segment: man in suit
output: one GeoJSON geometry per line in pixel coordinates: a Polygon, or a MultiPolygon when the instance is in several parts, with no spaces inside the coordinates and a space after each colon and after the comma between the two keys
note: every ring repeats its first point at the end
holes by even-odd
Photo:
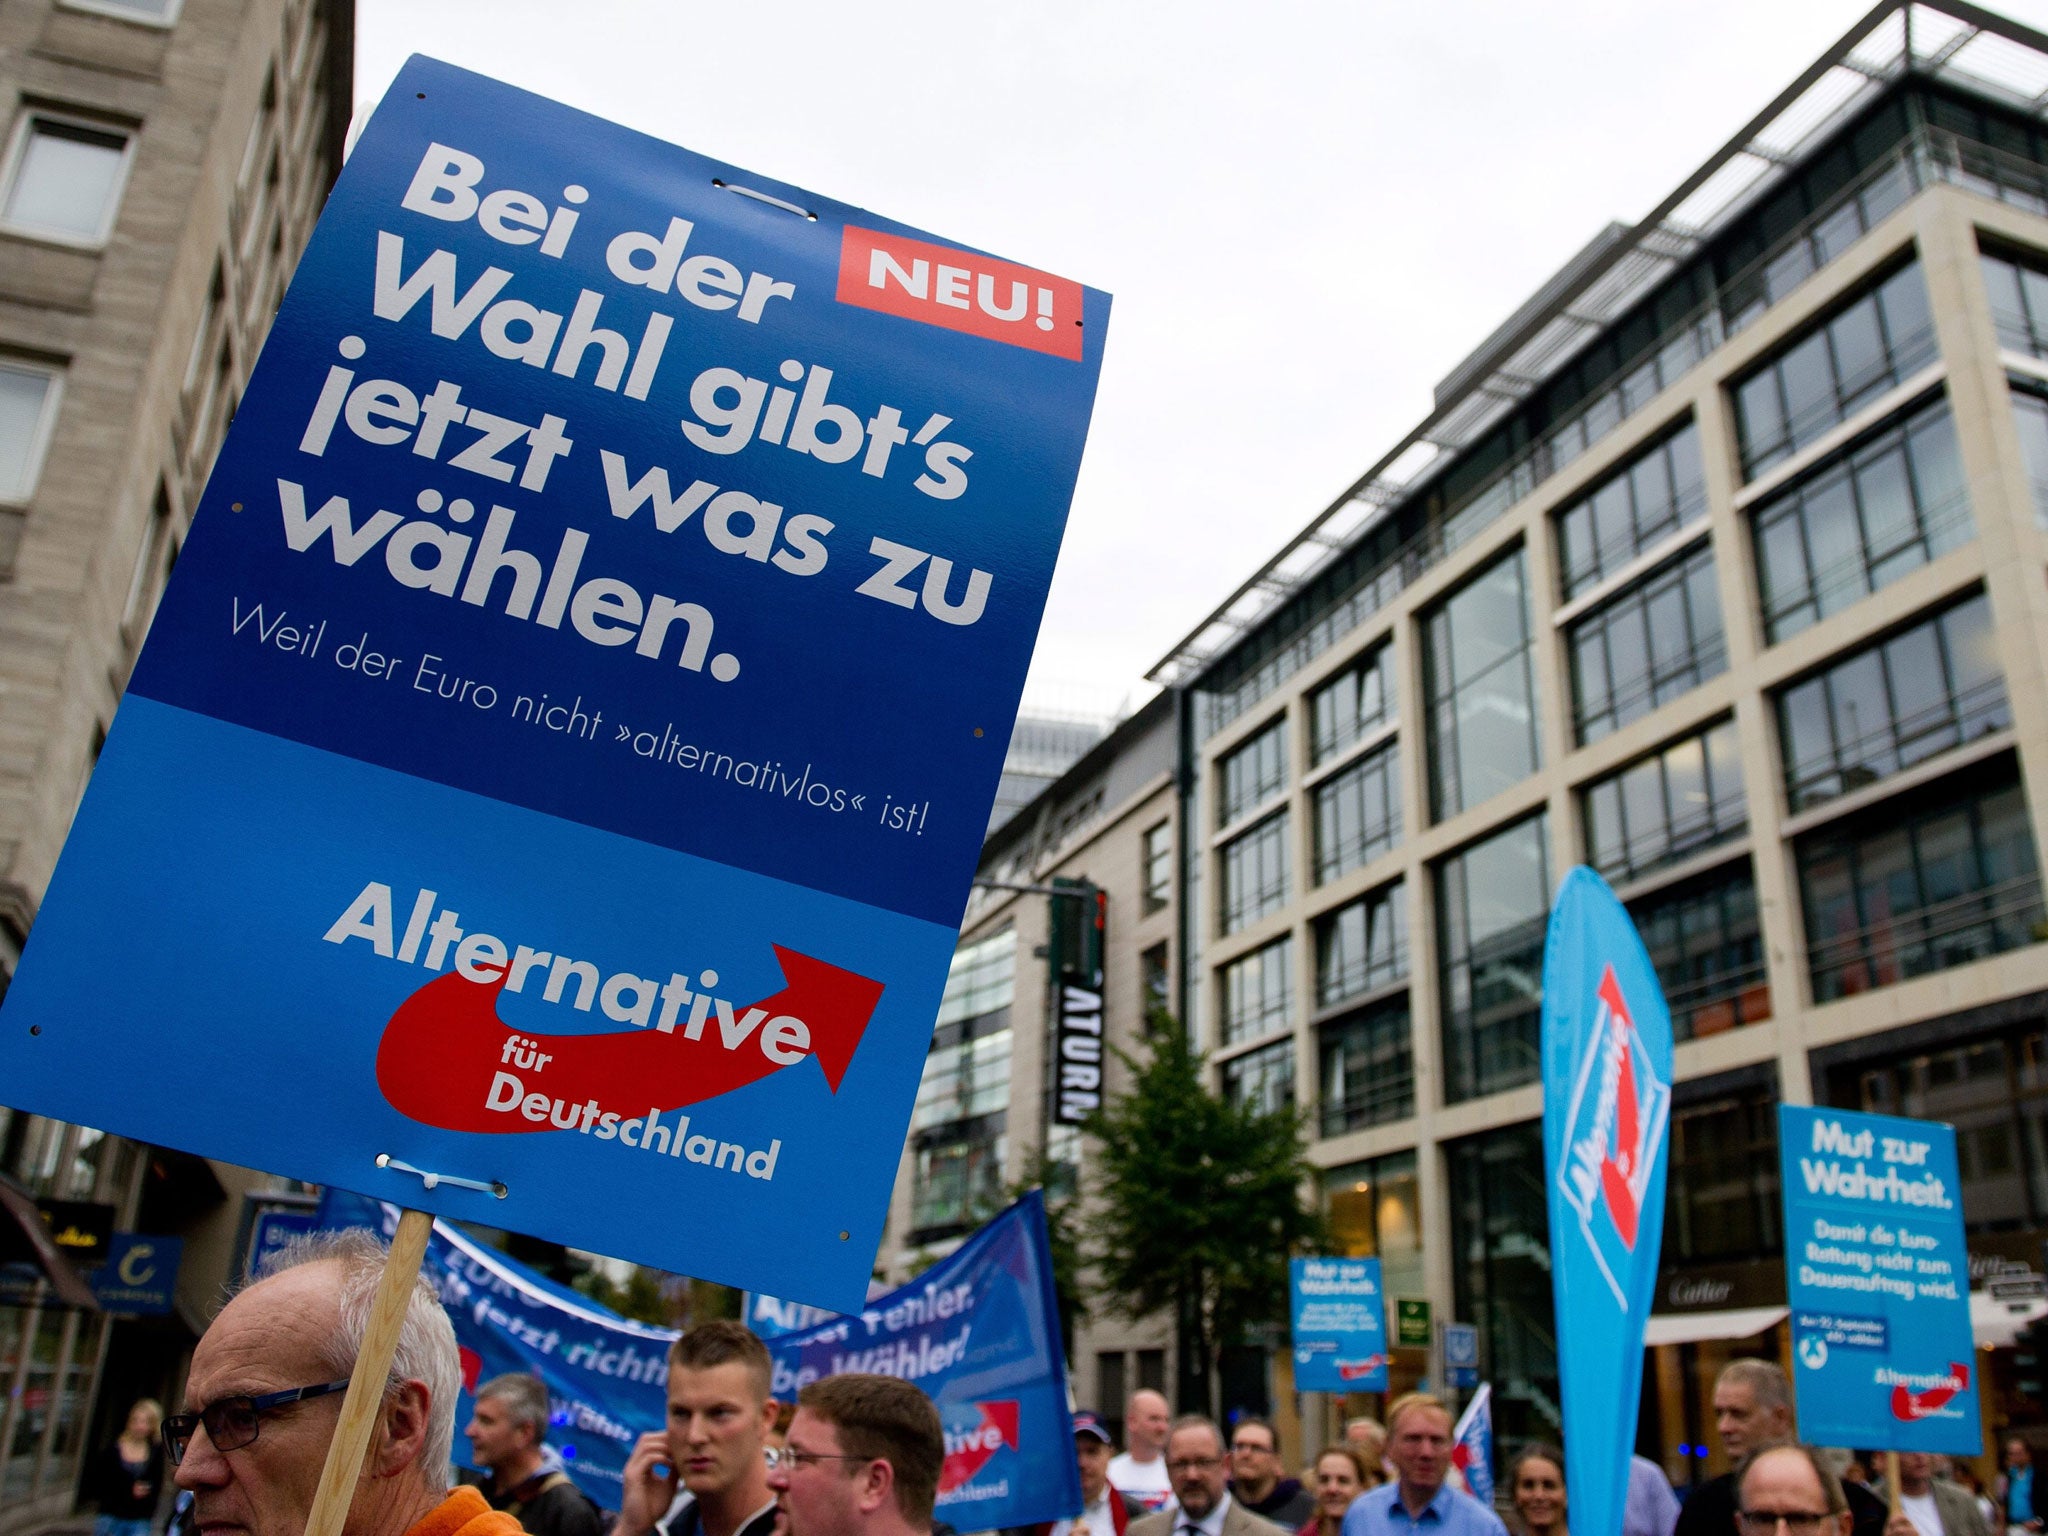
{"type": "Polygon", "coordinates": [[[1961,1485],[1931,1476],[1932,1458],[1928,1453],[1900,1452],[1899,1456],[1900,1512],[1889,1519],[1884,1536],[1990,1536],[1973,1497],[1961,1485]]]}
{"type": "Polygon", "coordinates": [[[1229,1465],[1221,1432],[1210,1418],[1189,1414],[1173,1422],[1166,1443],[1166,1466],[1179,1507],[1161,1510],[1131,1522],[1126,1536],[1292,1536],[1276,1525],[1245,1510],[1232,1499],[1228,1489],[1229,1465]]]}

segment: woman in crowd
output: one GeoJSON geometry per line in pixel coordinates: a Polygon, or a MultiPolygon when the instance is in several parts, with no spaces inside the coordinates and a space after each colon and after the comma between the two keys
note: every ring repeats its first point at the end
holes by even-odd
{"type": "Polygon", "coordinates": [[[149,1536],[164,1478],[163,1456],[159,1433],[163,1415],[160,1404],[145,1397],[132,1406],[122,1433],[99,1454],[93,1480],[99,1509],[93,1536],[149,1536]]]}
{"type": "Polygon", "coordinates": [[[1331,1446],[1320,1453],[1314,1464],[1314,1487],[1317,1510],[1300,1528],[1296,1536],[1339,1536],[1344,1516],[1352,1501],[1361,1493],[1377,1486],[1383,1480],[1376,1465],[1370,1467],[1356,1446],[1346,1443],[1331,1446]]]}
{"type": "Polygon", "coordinates": [[[1538,1443],[1526,1447],[1510,1465],[1508,1482],[1520,1527],[1526,1536],[1567,1536],[1565,1478],[1562,1454],[1555,1446],[1538,1443]]]}

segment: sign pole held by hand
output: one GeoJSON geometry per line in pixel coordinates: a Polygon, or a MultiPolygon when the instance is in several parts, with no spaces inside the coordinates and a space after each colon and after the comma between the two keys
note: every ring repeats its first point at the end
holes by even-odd
{"type": "Polygon", "coordinates": [[[1885,1477],[1889,1508],[1888,1518],[1896,1519],[1902,1511],[1902,1492],[1900,1481],[1899,1454],[1896,1449],[1888,1449],[1885,1454],[1885,1477]]]}
{"type": "Polygon", "coordinates": [[[408,1208],[402,1213],[378,1287],[305,1531],[305,1536],[341,1536],[377,1416],[408,1303],[418,1279],[434,1218],[427,1212],[408,1208]]]}

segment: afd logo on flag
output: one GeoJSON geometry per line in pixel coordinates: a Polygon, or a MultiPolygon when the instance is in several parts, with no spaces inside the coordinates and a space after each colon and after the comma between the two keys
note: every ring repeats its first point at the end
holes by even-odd
{"type": "Polygon", "coordinates": [[[1874,1374],[1878,1385],[1891,1387],[1890,1410],[1896,1420],[1909,1423],[1929,1418],[1963,1419],[1963,1407],[1953,1405],[1955,1399],[1969,1388],[1970,1366],[1952,1361],[1945,1372],[1907,1373],[1885,1366],[1878,1367],[1874,1374]]]}
{"type": "Polygon", "coordinates": [[[836,295],[837,301],[1076,361],[1082,360],[1082,285],[1038,270],[959,249],[848,225],[844,230],[836,295]]]}
{"type": "Polygon", "coordinates": [[[1661,1147],[1670,1104],[1670,1085],[1660,1080],[1611,965],[1607,965],[1596,990],[1592,1049],[1586,1050],[1567,1114],[1566,1152],[1555,1175],[1561,1195],[1578,1217],[1580,1229],[1622,1312],[1628,1311],[1628,1295],[1618,1276],[1635,1247],[1644,1215],[1645,1195],[1661,1147]]]}
{"type": "Polygon", "coordinates": [[[972,1405],[980,1415],[980,1423],[962,1432],[944,1431],[945,1456],[942,1465],[938,1491],[942,1494],[950,1493],[970,1483],[1000,1449],[1017,1450],[1021,1407],[1016,1399],[977,1402],[972,1405]]]}

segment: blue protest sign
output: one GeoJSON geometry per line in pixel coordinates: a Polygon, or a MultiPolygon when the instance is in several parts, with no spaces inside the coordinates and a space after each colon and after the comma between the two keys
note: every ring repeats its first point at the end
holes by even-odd
{"type": "Polygon", "coordinates": [[[182,1256],[183,1238],[117,1232],[113,1234],[106,1261],[85,1276],[102,1310],[117,1314],[157,1316],[172,1312],[176,1280],[182,1256]]]}
{"type": "Polygon", "coordinates": [[[1108,296],[700,156],[453,67],[415,57],[365,127],[313,234],[223,449],[8,997],[0,1070],[11,1103],[161,1143],[846,1311],[859,1307],[1073,489],[1103,350],[1108,296]],[[112,1059],[149,1059],[147,1079],[98,1070],[112,1059]]]}
{"type": "Polygon", "coordinates": [[[295,1238],[318,1229],[318,1216],[312,1211],[263,1210],[257,1213],[252,1223],[248,1250],[245,1262],[245,1274],[249,1276],[261,1275],[268,1261],[295,1238]]]}
{"type": "Polygon", "coordinates": [[[1547,1196],[1565,1447],[1574,1528],[1586,1536],[1619,1536],[1637,1427],[1644,1328],[1654,1298],[1665,1198],[1673,1040],[1669,1015],[1654,968],[1630,917],[1597,872],[1580,865],[1566,874],[1551,912],[1543,966],[1542,1065],[1547,1196]]]}
{"type": "Polygon", "coordinates": [[[1479,1378],[1478,1333],[1476,1325],[1459,1323],[1445,1323],[1442,1332],[1442,1346],[1446,1385],[1451,1388],[1461,1390],[1477,1387],[1479,1378]]]}
{"type": "Polygon", "coordinates": [[[946,1449],[937,1498],[938,1516],[960,1530],[985,1530],[1033,1524],[1078,1514],[1082,1505],[1042,1195],[1033,1189],[950,1254],[901,1288],[877,1297],[855,1315],[768,1341],[774,1362],[773,1395],[788,1401],[808,1382],[843,1372],[876,1372],[910,1380],[935,1401],[941,1417],[946,1449]]]}
{"type": "Polygon", "coordinates": [[[1945,1124],[1864,1113],[1780,1105],[1779,1128],[1797,1412],[1801,1438],[1814,1443],[1859,1445],[1878,1449],[1976,1455],[1982,1446],[1968,1282],[1969,1273],[1954,1128],[1945,1124]]]}
{"type": "Polygon", "coordinates": [[[1294,1385],[1298,1392],[1386,1391],[1388,1358],[1380,1261],[1376,1258],[1296,1258],[1290,1261],[1290,1314],[1294,1385]]]}
{"type": "MultiPolygon", "coordinates": [[[[547,1442],[562,1456],[565,1469],[587,1494],[610,1510],[620,1506],[624,1463],[640,1433],[662,1429],[666,1421],[667,1353],[676,1331],[634,1322],[571,1290],[557,1285],[504,1254],[475,1242],[449,1223],[436,1221],[421,1272],[438,1288],[454,1326],[463,1374],[456,1424],[465,1425],[473,1412],[475,1388],[505,1373],[536,1374],[547,1387],[551,1409],[547,1442]]],[[[330,1189],[316,1218],[320,1228],[367,1227],[389,1240],[397,1229],[398,1207],[330,1189]]],[[[459,1432],[452,1451],[457,1465],[477,1470],[467,1441],[459,1432]]]]}

